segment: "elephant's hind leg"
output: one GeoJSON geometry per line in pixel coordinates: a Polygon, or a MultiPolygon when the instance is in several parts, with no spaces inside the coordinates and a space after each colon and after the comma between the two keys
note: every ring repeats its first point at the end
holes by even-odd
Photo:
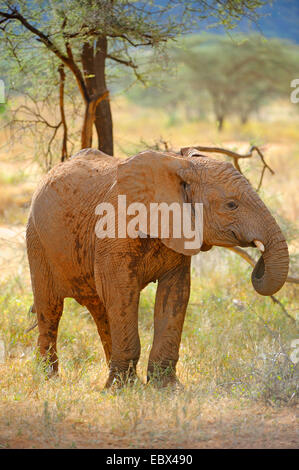
{"type": "Polygon", "coordinates": [[[55,284],[52,273],[44,256],[43,248],[40,243],[37,235],[34,230],[29,226],[27,232],[27,248],[30,267],[32,286],[34,297],[34,304],[37,317],[38,326],[39,330],[38,345],[41,356],[47,365],[48,376],[52,376],[58,372],[57,344],[57,336],[59,321],[63,311],[63,297],[59,294],[59,290],[55,284]]]}
{"type": "Polygon", "coordinates": [[[111,339],[110,328],[108,318],[105,307],[99,299],[98,303],[89,303],[85,305],[91,314],[96,324],[99,335],[101,339],[105,354],[108,367],[110,363],[112,348],[112,343],[111,339]]]}
{"type": "Polygon", "coordinates": [[[47,366],[46,369],[49,377],[58,374],[57,340],[57,337],[59,321],[61,317],[63,309],[63,300],[49,297],[48,299],[38,297],[35,301],[37,311],[37,315],[39,331],[38,345],[41,356],[45,361],[47,366]]]}

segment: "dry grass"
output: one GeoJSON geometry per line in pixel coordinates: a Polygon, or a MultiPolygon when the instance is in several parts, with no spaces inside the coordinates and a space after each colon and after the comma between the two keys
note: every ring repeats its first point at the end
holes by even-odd
{"type": "MultiPolygon", "coordinates": [[[[1,333],[6,345],[6,363],[1,365],[0,445],[6,447],[223,447],[296,447],[296,415],[298,395],[298,371],[281,360],[272,360],[282,354],[281,343],[289,354],[291,340],[296,336],[293,325],[269,299],[260,299],[251,290],[247,293],[248,275],[247,268],[235,266],[224,283],[221,277],[213,274],[202,282],[195,276],[181,348],[178,374],[185,387],[184,391],[156,390],[152,385],[144,385],[147,361],[153,333],[152,316],[155,286],[151,285],[143,292],[140,307],[140,329],[142,354],[138,370],[140,380],[133,386],[114,393],[102,391],[107,374],[103,351],[92,318],[71,299],[67,300],[59,332],[60,377],[50,381],[45,380],[40,364],[35,356],[36,329],[25,335],[24,331],[30,322],[25,313],[31,301],[31,295],[18,280],[6,286],[1,297],[1,333]],[[269,329],[279,334],[279,342],[269,333],[269,329]],[[266,328],[261,320],[260,316],[268,323],[266,328]]],[[[295,302],[293,289],[285,287],[281,295],[290,310],[294,313],[295,302]]]]}
{"type": "MultiPolygon", "coordinates": [[[[0,338],[5,342],[6,360],[0,367],[0,447],[103,447],[110,448],[259,447],[298,448],[298,368],[288,360],[293,339],[299,338],[296,288],[287,284],[277,296],[295,319],[295,325],[271,299],[255,295],[250,283],[250,268],[232,254],[220,249],[201,254],[195,263],[192,290],[181,346],[178,374],[185,387],[183,391],[157,390],[150,385],[145,385],[146,366],[153,335],[153,308],[156,285],[150,284],[142,294],[140,306],[140,331],[142,350],[138,371],[140,379],[135,385],[114,393],[102,391],[107,374],[103,351],[93,321],[84,309],[71,299],[67,299],[59,331],[60,377],[47,382],[35,354],[37,330],[24,334],[31,321],[27,316],[32,297],[22,235],[32,191],[41,172],[37,163],[31,163],[31,145],[24,143],[18,147],[0,155],[0,283],[0,338]]],[[[250,140],[267,146],[266,157],[276,172],[275,176],[267,175],[262,196],[271,208],[295,223],[299,213],[294,196],[298,179],[298,121],[250,122],[242,129],[237,123],[229,123],[221,137],[210,122],[189,123],[184,121],[169,128],[166,113],[140,109],[119,98],[113,103],[117,154],[124,156],[145,148],[140,139],[152,144],[161,137],[177,148],[190,144],[215,144],[244,150],[250,140]]],[[[253,161],[244,165],[253,182],[257,171],[253,161]]],[[[297,246],[293,242],[291,247],[294,252],[297,246]]],[[[2,134],[0,145],[5,142],[2,134]]]]}

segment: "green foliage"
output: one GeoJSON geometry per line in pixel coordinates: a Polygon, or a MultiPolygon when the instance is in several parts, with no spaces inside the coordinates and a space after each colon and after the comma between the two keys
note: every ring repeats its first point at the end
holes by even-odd
{"type": "MultiPolygon", "coordinates": [[[[233,28],[242,17],[247,16],[251,18],[256,14],[256,9],[265,2],[257,0],[233,0],[223,6],[216,1],[196,2],[189,0],[181,0],[177,2],[144,2],[118,0],[112,3],[106,0],[76,0],[32,1],[19,0],[5,2],[0,11],[0,16],[6,26],[0,30],[1,43],[0,47],[2,60],[9,69],[4,72],[10,80],[11,88],[15,87],[15,80],[20,79],[23,92],[33,90],[38,93],[41,100],[58,82],[57,67],[61,58],[54,52],[58,50],[65,55],[68,47],[76,62],[80,62],[83,42],[92,42],[101,35],[109,38],[108,76],[113,78],[113,65],[117,67],[121,64],[135,67],[134,60],[137,54],[133,54],[137,47],[145,50],[148,46],[156,48],[181,34],[189,32],[198,20],[211,16],[219,23],[223,23],[227,28],[233,28]],[[49,46],[44,38],[51,39],[53,47],[49,46]],[[14,14],[15,10],[21,17],[14,14]]],[[[141,78],[138,73],[136,78],[141,78]]]]}
{"type": "MultiPolygon", "coordinates": [[[[9,97],[22,95],[27,97],[25,107],[12,109],[11,117],[20,135],[29,129],[37,139],[36,153],[45,155],[46,168],[51,167],[54,157],[61,145],[57,141],[61,128],[59,103],[59,66],[63,64],[67,72],[65,85],[66,107],[70,111],[67,115],[68,129],[72,128],[68,136],[69,143],[74,146],[73,140],[79,129],[73,129],[75,114],[83,115],[80,100],[86,105],[92,96],[104,93],[106,85],[101,77],[101,85],[96,73],[104,68],[109,90],[120,82],[120,70],[127,66],[130,87],[136,80],[144,82],[152,65],[153,56],[145,52],[150,47],[160,59],[167,41],[173,40],[179,35],[192,31],[194,26],[202,19],[212,17],[216,23],[224,25],[226,29],[233,29],[242,17],[253,19],[257,16],[257,10],[264,2],[260,0],[232,0],[224,3],[213,0],[205,1],[181,0],[177,2],[141,1],[143,2],[117,0],[113,2],[106,0],[49,0],[41,2],[37,0],[8,0],[0,7],[0,57],[5,69],[5,74],[9,79],[9,97]],[[104,37],[108,42],[108,51],[103,64],[97,55],[101,48],[98,44],[104,37]],[[86,69],[86,49],[92,50],[94,64],[92,73],[86,69]],[[47,112],[53,118],[49,121],[46,116],[47,112]],[[136,54],[137,49],[142,50],[140,54],[136,54]]],[[[110,115],[107,111],[106,119],[111,132],[110,115]]]]}
{"type": "Polygon", "coordinates": [[[130,91],[128,95],[131,99],[145,106],[160,107],[165,107],[170,111],[185,109],[187,116],[199,118],[212,111],[220,127],[228,116],[237,115],[244,124],[253,112],[257,112],[261,107],[278,98],[288,98],[290,93],[290,83],[293,77],[298,73],[299,49],[296,45],[276,39],[266,40],[259,36],[250,36],[246,37],[238,36],[216,36],[203,34],[189,36],[177,43],[176,47],[169,46],[169,59],[172,64],[172,69],[158,73],[154,71],[152,75],[153,84],[160,80],[160,89],[149,88],[144,89],[140,87],[130,91]]]}

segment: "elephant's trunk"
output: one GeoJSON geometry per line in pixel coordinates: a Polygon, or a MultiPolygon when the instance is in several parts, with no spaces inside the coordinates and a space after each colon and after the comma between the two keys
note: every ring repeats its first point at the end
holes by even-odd
{"type": "Polygon", "coordinates": [[[265,250],[255,266],[253,270],[251,278],[254,289],[260,294],[266,296],[275,294],[283,285],[285,282],[287,277],[289,264],[289,255],[286,241],[281,231],[272,216],[271,217],[270,221],[268,217],[264,221],[267,228],[267,234],[265,242],[265,250]]]}

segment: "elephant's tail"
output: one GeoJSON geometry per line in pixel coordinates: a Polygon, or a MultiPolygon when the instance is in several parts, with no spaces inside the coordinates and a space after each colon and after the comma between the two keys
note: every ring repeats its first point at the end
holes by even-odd
{"type": "Polygon", "coordinates": [[[29,309],[28,314],[29,315],[32,313],[36,313],[35,305],[33,304],[32,304],[29,309]]]}
{"type": "MultiPolygon", "coordinates": [[[[25,334],[28,333],[35,328],[38,324],[38,323],[35,319],[35,321],[30,327],[25,330],[25,334]]],[[[32,304],[29,309],[28,314],[28,318],[32,313],[35,314],[36,312],[35,306],[36,305],[32,304]]]]}

